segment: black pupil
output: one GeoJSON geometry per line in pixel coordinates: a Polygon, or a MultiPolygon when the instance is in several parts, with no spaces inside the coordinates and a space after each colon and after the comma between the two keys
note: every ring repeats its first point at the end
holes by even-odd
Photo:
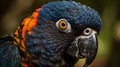
{"type": "Polygon", "coordinates": [[[62,26],[65,26],[65,23],[62,23],[62,26]]]}
{"type": "Polygon", "coordinates": [[[89,30],[84,31],[87,33],[89,33],[89,30]]]}

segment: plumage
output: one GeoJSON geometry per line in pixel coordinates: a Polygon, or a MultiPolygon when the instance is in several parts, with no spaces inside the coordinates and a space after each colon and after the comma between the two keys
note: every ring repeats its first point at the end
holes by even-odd
{"type": "Polygon", "coordinates": [[[13,44],[13,42],[11,41],[12,39],[10,40],[10,37],[6,36],[6,38],[3,39],[3,38],[0,39],[2,42],[0,42],[0,67],[19,67],[20,66],[20,56],[19,56],[18,48],[13,44]],[[5,39],[6,41],[3,42],[4,39],[5,39]],[[7,41],[8,40],[8,41],[7,41]],[[10,41],[9,40],[10,40],[10,41]]]}
{"type": "MultiPolygon", "coordinates": [[[[78,50],[79,46],[78,44],[76,47],[75,39],[79,41],[80,37],[79,39],[80,34],[81,36],[84,35],[83,31],[85,30],[83,29],[89,28],[94,30],[98,33],[99,33],[101,26],[101,20],[99,14],[93,9],[92,9],[89,7],[73,1],[58,1],[54,2],[51,2],[47,4],[45,4],[34,12],[33,13],[30,17],[24,19],[23,21],[13,35],[8,36],[11,38],[10,41],[8,37],[0,39],[0,66],[5,67],[22,67],[26,66],[31,67],[73,67],[75,63],[79,60],[79,58],[85,58],[85,57],[89,59],[89,55],[85,55],[78,51],[81,51],[85,49],[87,50],[89,48],[86,46],[84,46],[78,50]],[[69,25],[69,27],[67,27],[69,32],[63,30],[67,28],[65,28],[62,30],[60,30],[59,25],[57,27],[56,24],[58,22],[62,20],[67,25],[69,25]],[[79,52],[79,56],[78,54],[79,57],[77,57],[77,51],[79,52]],[[76,54],[76,55],[74,54],[75,52],[76,54]],[[72,52],[71,50],[72,47],[72,52]],[[4,65],[9,65],[7,66],[4,65]]],[[[88,61],[88,59],[84,67],[88,66],[93,60],[88,61]]],[[[96,51],[98,49],[96,48],[98,47],[94,48],[94,44],[93,46],[90,46],[91,51],[92,49],[96,51]]],[[[98,42],[96,41],[95,43],[91,40],[83,39],[87,41],[91,41],[90,44],[94,43],[95,45],[98,42]]],[[[85,43],[81,41],[81,43],[86,44],[88,44],[89,43],[85,43]]],[[[94,53],[90,51],[89,51],[88,53],[94,53]]],[[[90,57],[92,59],[94,59],[94,57],[90,57]]],[[[96,52],[95,52],[94,56],[96,55],[96,52]]],[[[89,36],[92,36],[92,34],[90,33],[91,35],[89,36]]],[[[93,36],[93,40],[95,39],[93,36]]],[[[83,53],[87,53],[85,52],[83,51],[83,53]]],[[[64,26],[65,24],[61,25],[64,26]]],[[[89,31],[85,33],[87,33],[90,31],[88,30],[89,31]]],[[[86,36],[87,37],[89,38],[90,37],[86,36]]]]}

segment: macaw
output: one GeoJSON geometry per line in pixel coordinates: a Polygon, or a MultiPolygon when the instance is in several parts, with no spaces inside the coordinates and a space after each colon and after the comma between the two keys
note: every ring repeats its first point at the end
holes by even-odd
{"type": "Polygon", "coordinates": [[[98,44],[97,35],[99,34],[101,26],[101,19],[97,11],[93,9],[88,6],[80,4],[79,2],[71,1],[53,1],[55,2],[50,2],[47,4],[42,5],[42,6],[34,11],[31,16],[28,17],[24,19],[23,20],[18,27],[16,31],[1,38],[0,39],[0,67],[74,67],[75,64],[79,59],[86,58],[86,59],[85,63],[83,67],[86,67],[92,63],[96,56],[98,48],[98,44]]]}

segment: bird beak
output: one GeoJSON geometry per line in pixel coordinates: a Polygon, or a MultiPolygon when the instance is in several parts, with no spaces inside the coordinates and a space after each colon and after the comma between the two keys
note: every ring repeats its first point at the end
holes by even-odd
{"type": "Polygon", "coordinates": [[[86,58],[86,61],[83,67],[86,67],[92,63],[96,56],[98,48],[98,43],[96,34],[93,34],[93,35],[86,37],[79,37],[74,41],[70,43],[72,44],[70,44],[68,49],[67,47],[67,53],[72,56],[78,58],[82,59],[80,58],[86,58]]]}

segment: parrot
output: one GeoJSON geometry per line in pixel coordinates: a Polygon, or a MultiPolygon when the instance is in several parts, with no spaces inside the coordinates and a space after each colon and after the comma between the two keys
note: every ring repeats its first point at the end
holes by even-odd
{"type": "Polygon", "coordinates": [[[98,40],[97,36],[99,33],[101,28],[101,24],[102,24],[100,16],[96,10],[88,6],[84,5],[81,4],[81,3],[73,1],[55,1],[44,4],[38,8],[28,17],[24,18],[20,24],[15,31],[0,38],[0,67],[74,67],[74,65],[79,61],[77,60],[85,58],[85,64],[82,66],[84,67],[88,67],[94,60],[97,54],[98,48],[98,40]]]}

